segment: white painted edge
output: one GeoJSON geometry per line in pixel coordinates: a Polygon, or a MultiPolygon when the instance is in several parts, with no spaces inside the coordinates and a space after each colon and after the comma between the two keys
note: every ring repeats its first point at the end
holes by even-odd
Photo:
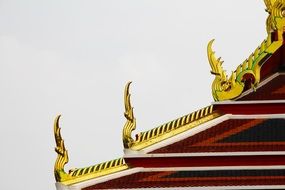
{"type": "MultiPolygon", "coordinates": [[[[277,186],[271,185],[272,186],[267,185],[269,186],[225,186],[207,187],[175,187],[175,189],[176,190],[250,190],[248,189],[253,190],[258,189],[262,190],[267,189],[285,189],[285,185],[275,185],[277,186]]],[[[164,189],[169,190],[173,190],[174,188],[139,188],[141,190],[159,190],[164,189]]],[[[119,190],[117,189],[109,189],[112,190],[119,190]]],[[[137,189],[139,189],[138,188],[134,188],[137,189]]]]}
{"type": "MultiPolygon", "coordinates": [[[[231,119],[245,119],[268,118],[285,118],[285,114],[253,115],[235,115],[227,114],[200,125],[199,127],[194,128],[158,143],[147,148],[141,151],[132,152],[133,155],[130,154],[126,154],[125,157],[138,156],[146,156],[146,153],[161,147],[166,146],[175,142],[182,140],[212,127],[226,120],[231,119]]],[[[132,169],[128,169],[123,171],[108,175],[89,180],[84,182],[78,183],[70,186],[66,186],[60,183],[56,183],[57,190],[80,190],[83,188],[114,179],[124,176],[133,174],[138,172],[145,171],[152,171],[159,170],[164,171],[171,170],[176,170],[179,168],[134,168],[132,169]]],[[[285,166],[263,166],[258,167],[258,166],[251,167],[247,166],[245,167],[239,166],[241,167],[220,167],[221,170],[226,168],[233,169],[235,168],[240,169],[252,168],[259,169],[269,168],[268,169],[284,168],[285,170],[285,166]]],[[[191,169],[200,170],[211,170],[211,169],[215,170],[220,169],[217,167],[199,167],[185,168],[182,167],[178,170],[187,170],[191,169]]],[[[273,155],[278,154],[282,155],[285,153],[280,151],[278,152],[265,152],[261,153],[255,152],[254,155],[263,154],[273,155]]],[[[285,189],[285,186],[272,186],[273,189],[285,189]]],[[[220,187],[206,187],[203,189],[220,189],[220,187]]],[[[268,188],[271,186],[259,186],[262,188],[268,188]]],[[[244,154],[241,152],[237,153],[233,153],[232,155],[237,154],[244,154]]],[[[231,187],[225,187],[225,189],[234,189],[231,187]]],[[[162,189],[172,189],[170,188],[159,188],[162,189]]],[[[250,186],[252,190],[254,186],[250,186]]],[[[260,187],[256,186],[256,190],[260,187]]],[[[190,189],[188,188],[180,188],[183,189],[190,189]]],[[[211,153],[206,153],[209,155],[211,153]]],[[[201,187],[196,187],[199,189],[201,187]]],[[[155,189],[154,187],[150,189],[155,189]]]]}
{"type": "MultiPolygon", "coordinates": [[[[249,115],[230,115],[230,119],[285,119],[285,114],[284,112],[284,114],[265,114],[249,115]]],[[[285,109],[284,111],[285,112],[285,109]]]]}
{"type": "MultiPolygon", "coordinates": [[[[83,188],[91,186],[96,184],[105,182],[111,180],[121,177],[137,173],[143,170],[141,169],[143,168],[132,168],[134,169],[129,169],[119,172],[114,173],[109,175],[104,176],[93,179],[92,179],[79,183],[69,186],[71,188],[67,190],[81,190],[83,188]]],[[[62,189],[57,189],[60,190],[62,189]]],[[[64,188],[63,190],[65,190],[64,188]]]]}
{"type": "MultiPolygon", "coordinates": [[[[138,168],[130,169],[120,172],[106,176],[101,177],[90,180],[73,185],[69,186],[63,186],[63,185],[59,183],[55,184],[57,185],[57,190],[80,190],[83,188],[87,187],[101,183],[121,177],[133,174],[140,172],[149,172],[170,171],[188,171],[190,170],[195,171],[199,171],[220,170],[250,170],[254,169],[258,170],[271,169],[285,169],[285,166],[281,165],[279,166],[236,166],[214,167],[187,167],[157,168],[138,168]]],[[[219,187],[204,187],[207,189],[211,188],[213,189],[218,188],[219,190],[219,187]]],[[[271,186],[275,188],[278,187],[284,187],[285,190],[285,186],[271,186]]],[[[142,189],[157,189],[155,188],[139,188],[142,189]]],[[[157,188],[160,189],[172,189],[170,188],[157,188]]],[[[233,189],[228,186],[224,188],[233,189]]],[[[249,187],[257,187],[257,190],[259,186],[251,186],[249,187]]],[[[270,186],[260,186],[261,187],[268,187],[272,187],[270,186]]],[[[190,187],[186,188],[181,188],[184,189],[189,189],[190,187]]],[[[202,188],[200,187],[192,187],[195,188],[202,188]]],[[[248,187],[249,186],[244,186],[244,187],[248,187]]],[[[174,188],[177,189],[179,188],[174,188]]]]}
{"type": "Polygon", "coordinates": [[[285,100],[268,100],[252,101],[234,101],[229,100],[225,101],[212,103],[214,105],[237,105],[252,104],[266,104],[281,103],[285,103],[285,100]]]}
{"type": "Polygon", "coordinates": [[[160,158],[165,157],[197,157],[204,156],[208,157],[215,156],[249,156],[268,155],[285,155],[285,151],[265,151],[261,152],[255,151],[257,152],[252,151],[254,152],[211,152],[193,153],[171,153],[153,154],[131,154],[125,155],[124,159],[125,158],[147,158],[156,157],[160,158]]]}
{"type": "Polygon", "coordinates": [[[207,166],[203,167],[174,167],[156,168],[143,168],[141,172],[153,172],[172,171],[204,171],[223,170],[258,170],[277,169],[285,169],[285,165],[276,165],[274,166],[215,166],[211,167],[207,166]]]}
{"type": "Polygon", "coordinates": [[[123,151],[125,152],[124,157],[128,157],[131,155],[144,155],[155,150],[169,145],[174,143],[185,139],[196,134],[206,130],[224,121],[231,119],[258,119],[279,118],[285,118],[285,114],[268,114],[248,115],[238,115],[226,114],[219,117],[209,121],[194,128],[188,130],[182,133],[169,138],[157,143],[143,149],[139,151],[127,150],[123,151]]]}
{"type": "Polygon", "coordinates": [[[186,131],[169,138],[150,146],[143,149],[139,151],[133,152],[136,154],[145,154],[152,151],[166,146],[182,140],[199,133],[216,125],[220,123],[229,119],[230,114],[226,114],[202,124],[197,127],[195,127],[186,131]]]}
{"type": "MultiPolygon", "coordinates": [[[[257,90],[268,83],[272,80],[277,77],[285,74],[285,73],[280,73],[278,72],[276,73],[262,81],[261,81],[257,87],[257,90]]],[[[241,94],[242,95],[235,99],[237,100],[255,91],[252,89],[248,89],[248,90],[241,94]]]]}
{"type": "Polygon", "coordinates": [[[71,186],[67,186],[60,183],[61,182],[56,182],[55,185],[57,190],[78,190],[80,189],[71,186]]]}

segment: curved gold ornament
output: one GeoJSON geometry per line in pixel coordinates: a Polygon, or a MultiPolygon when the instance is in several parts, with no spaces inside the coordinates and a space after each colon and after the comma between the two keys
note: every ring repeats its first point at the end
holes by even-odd
{"type": "Polygon", "coordinates": [[[220,116],[220,113],[216,112],[214,109],[213,105],[211,105],[181,117],[159,126],[159,127],[152,129],[148,131],[142,132],[136,135],[136,139],[131,148],[134,150],[138,151],[143,149],[147,147],[162,141],[189,130],[194,128],[200,125],[216,118],[220,116]]]}
{"type": "Polygon", "coordinates": [[[212,44],[213,46],[214,39],[209,42],[207,49],[207,53],[209,62],[212,70],[211,71],[212,74],[216,76],[212,84],[212,94],[215,101],[225,100],[228,99],[232,99],[236,97],[236,94],[240,94],[241,93],[243,88],[242,84],[236,82],[235,77],[236,79],[236,73],[232,73],[232,77],[228,78],[225,71],[222,66],[223,62],[220,58],[222,57],[216,58],[215,53],[212,49],[212,44]]]}
{"type": "Polygon", "coordinates": [[[134,131],[136,128],[136,120],[133,113],[133,108],[131,105],[130,96],[129,90],[131,82],[128,82],[125,87],[124,95],[124,99],[125,109],[124,115],[127,120],[124,126],[123,131],[123,136],[122,134],[124,148],[130,148],[132,145],[134,141],[134,140],[131,135],[132,131],[134,131]]]}
{"type": "Polygon", "coordinates": [[[65,147],[64,142],[64,141],[61,136],[61,129],[59,126],[59,120],[61,116],[62,115],[58,115],[55,120],[54,123],[54,133],[56,145],[55,150],[58,155],[54,166],[54,172],[55,178],[57,182],[62,182],[67,180],[71,178],[71,176],[64,171],[64,167],[68,162],[69,161],[68,157],[68,153],[65,147]]]}
{"type": "Polygon", "coordinates": [[[218,60],[215,56],[215,53],[212,49],[212,47],[214,40],[210,41],[207,48],[208,59],[211,67],[211,73],[215,75],[215,78],[212,84],[212,94],[215,101],[231,100],[237,98],[244,90],[249,88],[250,85],[254,90],[260,81],[260,70],[266,59],[267,59],[282,46],[283,42],[283,36],[285,25],[285,0],[263,0],[266,6],[266,10],[269,14],[266,23],[268,35],[267,39],[263,41],[259,47],[240,65],[239,65],[235,71],[233,71],[230,77],[227,76],[225,71],[222,66],[223,61],[219,57],[218,60]]]}
{"type": "Polygon", "coordinates": [[[128,167],[123,158],[118,158],[120,159],[116,159],[98,164],[88,167],[71,170],[69,174],[75,179],[71,180],[70,180],[68,184],[73,184],[77,182],[79,182],[90,179],[106,175],[120,171],[127,169],[128,169],[128,167]]]}
{"type": "Polygon", "coordinates": [[[270,34],[274,32],[277,32],[277,40],[283,40],[283,35],[285,23],[285,0],[264,0],[264,2],[266,6],[266,10],[269,14],[269,15],[266,22],[266,26],[268,34],[270,34]]]}
{"type": "Polygon", "coordinates": [[[260,46],[240,65],[239,65],[235,71],[233,71],[230,77],[227,76],[225,71],[222,66],[223,61],[219,57],[218,60],[215,56],[215,52],[212,49],[212,47],[214,40],[210,41],[207,48],[208,59],[212,70],[211,71],[212,74],[216,76],[212,84],[212,94],[215,101],[231,100],[238,97],[244,90],[246,85],[248,85],[253,88],[257,86],[260,81],[260,71],[263,61],[266,56],[270,55],[278,49],[282,44],[278,41],[272,43],[271,39],[271,35],[268,35],[268,38],[262,42],[260,46]]]}
{"type": "Polygon", "coordinates": [[[54,166],[54,173],[56,181],[61,183],[65,185],[70,185],[81,182],[99,177],[117,172],[128,169],[128,167],[123,158],[121,158],[109,161],[99,164],[94,165],[89,167],[76,169],[78,168],[69,170],[68,174],[64,171],[64,167],[68,162],[69,161],[68,157],[68,153],[65,147],[64,142],[64,141],[61,136],[61,129],[59,126],[59,120],[61,116],[59,116],[61,115],[57,116],[54,122],[54,137],[55,135],[56,146],[55,151],[56,151],[58,155],[54,166]]]}

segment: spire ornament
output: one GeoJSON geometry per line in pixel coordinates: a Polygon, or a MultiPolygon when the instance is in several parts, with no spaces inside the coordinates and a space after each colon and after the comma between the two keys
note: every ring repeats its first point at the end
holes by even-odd
{"type": "Polygon", "coordinates": [[[55,150],[58,155],[54,166],[54,172],[55,178],[57,182],[62,182],[67,180],[71,178],[71,176],[67,174],[64,170],[64,166],[68,163],[69,159],[68,156],[68,152],[65,147],[64,142],[61,135],[61,129],[59,126],[59,120],[61,116],[62,115],[58,115],[55,120],[54,123],[54,134],[56,145],[55,150]]]}
{"type": "Polygon", "coordinates": [[[269,56],[275,51],[283,44],[278,41],[276,42],[271,42],[271,36],[268,34],[268,38],[262,42],[260,46],[241,64],[237,68],[235,71],[234,70],[229,78],[222,66],[223,62],[220,58],[216,58],[215,53],[212,48],[214,40],[211,40],[208,44],[207,50],[208,60],[212,70],[211,71],[212,74],[216,76],[212,84],[212,94],[215,101],[219,101],[230,100],[237,98],[243,91],[249,88],[254,88],[259,84],[260,80],[260,70],[264,62],[264,58],[269,56]]]}
{"type": "Polygon", "coordinates": [[[122,134],[124,148],[131,148],[134,142],[134,140],[131,135],[132,131],[134,131],[136,128],[136,120],[133,113],[133,108],[131,105],[130,96],[131,96],[129,92],[130,84],[133,82],[128,82],[125,87],[124,95],[124,99],[125,109],[124,115],[127,120],[124,126],[123,131],[123,136],[122,134]]]}
{"type": "Polygon", "coordinates": [[[285,0],[263,0],[266,6],[266,10],[269,14],[266,23],[268,35],[266,40],[264,40],[261,44],[243,63],[239,65],[235,71],[233,71],[230,77],[227,76],[225,71],[222,66],[223,62],[220,58],[215,58],[215,53],[212,49],[212,47],[214,40],[211,40],[208,44],[207,51],[209,63],[211,67],[211,73],[216,76],[212,84],[212,94],[215,101],[233,100],[237,98],[247,89],[251,88],[255,91],[257,86],[260,81],[260,72],[261,68],[267,59],[282,46],[283,42],[283,34],[285,30],[285,0]]]}
{"type": "Polygon", "coordinates": [[[266,26],[268,35],[269,35],[274,32],[277,32],[277,36],[278,40],[283,40],[283,36],[285,23],[285,0],[264,0],[264,2],[266,6],[266,11],[267,11],[269,15],[266,22],[266,26]]]}

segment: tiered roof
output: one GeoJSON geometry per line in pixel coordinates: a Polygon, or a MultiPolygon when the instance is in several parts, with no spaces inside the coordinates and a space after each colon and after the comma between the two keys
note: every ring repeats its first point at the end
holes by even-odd
{"type": "Polygon", "coordinates": [[[187,189],[191,188],[198,189],[285,189],[285,56],[284,36],[285,18],[285,0],[264,0],[269,14],[267,21],[268,36],[254,52],[228,77],[222,67],[222,62],[220,58],[216,58],[212,49],[213,39],[208,45],[208,58],[212,69],[211,73],[215,75],[212,87],[212,92],[215,102],[207,107],[181,117],[148,131],[139,133],[132,139],[132,133],[136,127],[136,121],[131,104],[129,89],[131,83],[127,84],[125,90],[125,113],[126,121],[123,131],[123,142],[125,154],[122,158],[84,168],[71,170],[65,173],[64,167],[68,160],[68,155],[59,129],[59,117],[56,118],[54,126],[58,157],[55,166],[56,185],[58,189],[82,189],[86,190],[105,189],[147,189],[164,188],[187,189]]]}

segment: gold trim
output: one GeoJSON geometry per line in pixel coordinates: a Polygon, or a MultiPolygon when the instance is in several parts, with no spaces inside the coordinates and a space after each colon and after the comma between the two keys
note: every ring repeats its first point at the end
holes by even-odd
{"type": "Polygon", "coordinates": [[[109,161],[92,166],[84,168],[76,169],[70,171],[69,174],[73,177],[79,177],[86,174],[90,174],[96,172],[100,172],[104,170],[109,169],[111,168],[120,166],[125,165],[124,159],[122,158],[118,158],[120,159],[117,159],[109,161]]]}
{"type": "Polygon", "coordinates": [[[251,76],[249,81],[252,87],[252,88],[256,88],[260,81],[260,70],[263,64],[266,57],[271,55],[278,49],[282,46],[282,41],[277,41],[271,42],[271,35],[268,35],[267,39],[263,41],[259,47],[240,65],[238,66],[236,70],[232,72],[232,75],[228,78],[225,71],[222,66],[221,58],[216,59],[215,53],[212,49],[212,47],[214,40],[210,41],[207,48],[208,59],[212,70],[211,71],[212,74],[216,76],[212,84],[212,94],[215,101],[231,100],[237,98],[243,91],[245,86],[246,80],[244,77],[246,75],[251,76]]]}
{"type": "Polygon", "coordinates": [[[240,65],[237,68],[230,77],[227,76],[225,71],[222,66],[221,58],[216,59],[215,53],[212,49],[212,45],[215,40],[211,40],[208,44],[207,50],[208,58],[211,68],[211,73],[215,75],[215,78],[212,84],[212,94],[215,101],[231,100],[237,98],[244,90],[246,82],[250,82],[249,83],[253,89],[257,89],[256,88],[260,81],[260,71],[264,61],[281,47],[283,43],[283,36],[285,25],[285,0],[263,0],[266,6],[266,10],[269,14],[266,23],[268,35],[266,40],[264,40],[258,48],[240,65]],[[272,43],[272,38],[274,40],[272,43]]]}
{"type": "MultiPolygon", "coordinates": [[[[210,41],[207,48],[208,58],[211,68],[211,73],[215,75],[215,79],[212,85],[212,93],[215,101],[234,99],[240,95],[244,89],[245,84],[244,77],[247,74],[252,75],[252,79],[254,79],[251,83],[253,88],[260,83],[260,70],[265,59],[271,55],[283,45],[283,36],[285,24],[285,0],[264,0],[267,8],[266,10],[269,14],[266,24],[268,35],[267,40],[263,41],[259,47],[240,65],[236,69],[229,78],[223,68],[221,58],[216,58],[212,47],[214,40],[210,41]],[[272,34],[277,33],[277,38],[273,43],[271,40],[272,34]]],[[[162,125],[149,131],[143,132],[138,134],[135,141],[132,137],[132,133],[136,128],[136,120],[133,113],[133,108],[131,105],[129,89],[131,82],[128,82],[125,88],[124,98],[125,108],[124,114],[127,120],[123,129],[123,143],[125,148],[129,148],[133,150],[140,150],[169,138],[221,116],[221,114],[213,110],[213,105],[207,107],[162,125]]],[[[56,145],[57,158],[54,167],[54,173],[56,181],[66,185],[70,185],[92,179],[102,176],[125,170],[129,168],[123,158],[116,159],[89,167],[70,170],[68,174],[64,170],[65,165],[68,163],[68,152],[65,147],[64,142],[61,136],[59,124],[60,115],[56,117],[54,124],[54,133],[56,145]]]]}
{"type": "Polygon", "coordinates": [[[118,158],[120,159],[117,159],[109,161],[92,166],[78,169],[70,170],[69,175],[72,176],[72,179],[67,181],[61,182],[65,185],[70,185],[92,179],[110,174],[128,169],[128,167],[123,158],[118,158]]]}
{"type": "Polygon", "coordinates": [[[213,105],[204,108],[190,114],[186,115],[182,117],[167,123],[160,126],[151,130],[144,132],[138,134],[136,140],[130,149],[135,150],[140,150],[149,146],[157,143],[174,136],[188,130],[204,123],[220,116],[220,114],[216,112],[213,112],[213,105]]]}
{"type": "Polygon", "coordinates": [[[61,115],[57,116],[54,122],[54,133],[56,144],[56,146],[55,151],[56,151],[58,155],[55,164],[54,168],[54,172],[55,178],[57,182],[60,182],[65,185],[70,185],[99,177],[117,172],[127,169],[128,169],[128,167],[123,158],[116,159],[92,166],[84,168],[70,170],[68,174],[64,171],[64,167],[68,162],[68,153],[65,147],[64,142],[61,136],[59,124],[59,120],[61,116],[59,116],[61,115]]]}
{"type": "Polygon", "coordinates": [[[54,123],[54,134],[56,145],[55,150],[57,153],[57,158],[55,162],[54,168],[54,172],[55,178],[57,182],[61,182],[67,180],[71,178],[64,170],[64,166],[68,163],[69,159],[68,158],[68,153],[66,149],[64,144],[64,140],[62,139],[60,131],[61,129],[59,126],[59,120],[61,116],[62,115],[58,115],[55,120],[54,123]]]}
{"type": "Polygon", "coordinates": [[[283,0],[264,0],[264,2],[266,6],[266,13],[267,11],[269,15],[266,21],[266,25],[267,31],[269,35],[273,32],[277,32],[278,41],[283,41],[283,37],[285,22],[285,1],[283,0]]]}
{"type": "Polygon", "coordinates": [[[132,145],[134,141],[134,140],[131,135],[132,131],[134,131],[136,128],[136,120],[133,113],[133,108],[131,105],[130,96],[131,96],[129,92],[130,84],[133,82],[128,82],[125,87],[124,95],[124,99],[125,109],[124,115],[127,120],[124,126],[123,131],[122,137],[123,141],[124,148],[130,148],[132,145]]]}

